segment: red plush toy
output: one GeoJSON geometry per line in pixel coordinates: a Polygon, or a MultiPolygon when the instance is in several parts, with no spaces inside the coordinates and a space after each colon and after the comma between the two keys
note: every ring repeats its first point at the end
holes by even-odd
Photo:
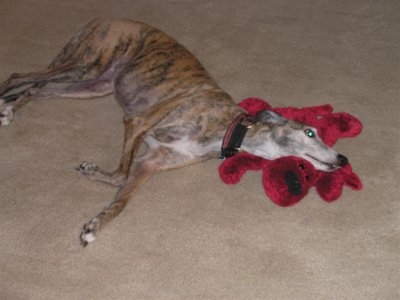
{"type": "MultiPolygon", "coordinates": [[[[243,152],[223,161],[219,168],[220,179],[227,184],[236,184],[247,170],[263,170],[262,181],[267,196],[279,206],[291,206],[300,201],[308,192],[310,188],[314,185],[321,198],[327,202],[337,200],[341,195],[343,186],[347,186],[354,190],[360,190],[362,186],[361,179],[353,172],[350,164],[331,172],[327,172],[316,170],[311,163],[301,158],[292,156],[284,157],[273,160],[268,160],[243,152]]],[[[333,113],[333,108],[329,105],[307,107],[300,109],[291,107],[274,109],[265,101],[255,98],[248,98],[240,103],[240,106],[247,110],[253,116],[259,111],[268,109],[280,114],[286,118],[291,119],[307,124],[316,128],[320,137],[327,145],[332,146],[340,137],[353,137],[359,134],[363,128],[360,121],[348,113],[333,113]]]]}

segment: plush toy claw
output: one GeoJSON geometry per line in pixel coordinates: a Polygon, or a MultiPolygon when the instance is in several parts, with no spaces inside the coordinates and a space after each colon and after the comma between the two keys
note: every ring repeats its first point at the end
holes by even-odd
{"type": "Polygon", "coordinates": [[[327,202],[331,202],[337,200],[341,195],[343,186],[347,186],[354,190],[358,190],[362,189],[362,183],[358,175],[352,172],[351,164],[347,164],[347,165],[339,169],[334,172],[325,172],[319,171],[318,178],[315,182],[315,187],[320,197],[327,202]]]}

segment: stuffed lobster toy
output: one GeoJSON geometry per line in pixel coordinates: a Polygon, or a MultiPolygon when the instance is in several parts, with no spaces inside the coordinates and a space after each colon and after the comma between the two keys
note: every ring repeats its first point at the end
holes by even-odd
{"type": "MultiPolygon", "coordinates": [[[[266,195],[277,205],[286,207],[296,204],[307,194],[311,187],[315,187],[318,194],[325,202],[331,202],[338,199],[341,195],[343,187],[347,186],[354,190],[359,190],[363,187],[360,179],[353,171],[349,162],[343,167],[331,172],[316,170],[310,162],[299,157],[291,156],[268,160],[245,152],[241,152],[224,160],[219,168],[220,179],[227,184],[235,184],[239,182],[244,173],[250,170],[262,170],[262,181],[266,195]]],[[[271,110],[286,118],[295,120],[316,128],[321,139],[329,146],[334,145],[339,138],[357,136],[362,130],[362,123],[353,116],[345,112],[334,113],[331,105],[308,107],[300,109],[292,107],[282,108],[273,108],[265,101],[255,98],[248,98],[240,103],[241,107],[247,110],[250,115],[254,115],[258,112],[264,110],[271,110]]]]}

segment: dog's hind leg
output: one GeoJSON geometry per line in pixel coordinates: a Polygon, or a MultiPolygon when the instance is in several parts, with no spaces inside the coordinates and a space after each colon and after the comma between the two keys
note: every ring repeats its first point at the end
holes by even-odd
{"type": "Polygon", "coordinates": [[[24,94],[32,97],[32,100],[39,99],[58,98],[81,99],[87,99],[105,96],[112,93],[113,91],[111,80],[97,78],[97,79],[82,81],[83,82],[74,83],[63,88],[32,88],[27,90],[24,94]]]}
{"type": "Polygon", "coordinates": [[[48,69],[44,71],[21,74],[12,74],[9,79],[0,84],[0,126],[4,126],[9,124],[13,118],[15,111],[30,101],[31,97],[28,94],[32,87],[39,89],[46,85],[49,82],[56,82],[60,80],[70,80],[74,78],[78,78],[80,73],[76,67],[66,66],[58,66],[60,67],[48,69]],[[31,84],[32,86],[20,91],[6,95],[7,92],[22,86],[31,84]],[[17,102],[14,104],[8,103],[10,102],[17,102]]]}
{"type": "Polygon", "coordinates": [[[0,102],[0,126],[8,125],[12,120],[15,113],[17,111],[31,101],[37,99],[60,98],[64,98],[85,99],[104,96],[113,92],[111,83],[109,81],[101,79],[94,79],[72,84],[64,88],[42,88],[45,83],[38,83],[37,87],[33,87],[16,94],[12,94],[7,97],[16,97],[13,103],[7,103],[7,98],[3,101],[0,102]]]}
{"type": "Polygon", "coordinates": [[[38,83],[36,83],[29,87],[17,92],[8,94],[1,97],[0,98],[1,102],[4,103],[14,102],[20,97],[25,94],[28,90],[33,88],[37,89],[42,88],[48,83],[42,82],[38,83]]]}
{"type": "Polygon", "coordinates": [[[63,65],[59,65],[56,67],[49,68],[43,71],[27,73],[16,73],[12,74],[9,78],[0,84],[0,97],[4,96],[8,91],[12,90],[25,85],[32,84],[44,83],[55,82],[66,82],[78,80],[85,74],[87,67],[79,67],[74,64],[65,64],[63,65]]]}

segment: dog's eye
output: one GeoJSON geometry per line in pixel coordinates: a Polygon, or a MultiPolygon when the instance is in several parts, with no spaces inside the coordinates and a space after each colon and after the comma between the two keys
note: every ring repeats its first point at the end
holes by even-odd
{"type": "Polygon", "coordinates": [[[311,138],[315,137],[315,133],[310,129],[306,129],[305,132],[306,135],[311,138]]]}

